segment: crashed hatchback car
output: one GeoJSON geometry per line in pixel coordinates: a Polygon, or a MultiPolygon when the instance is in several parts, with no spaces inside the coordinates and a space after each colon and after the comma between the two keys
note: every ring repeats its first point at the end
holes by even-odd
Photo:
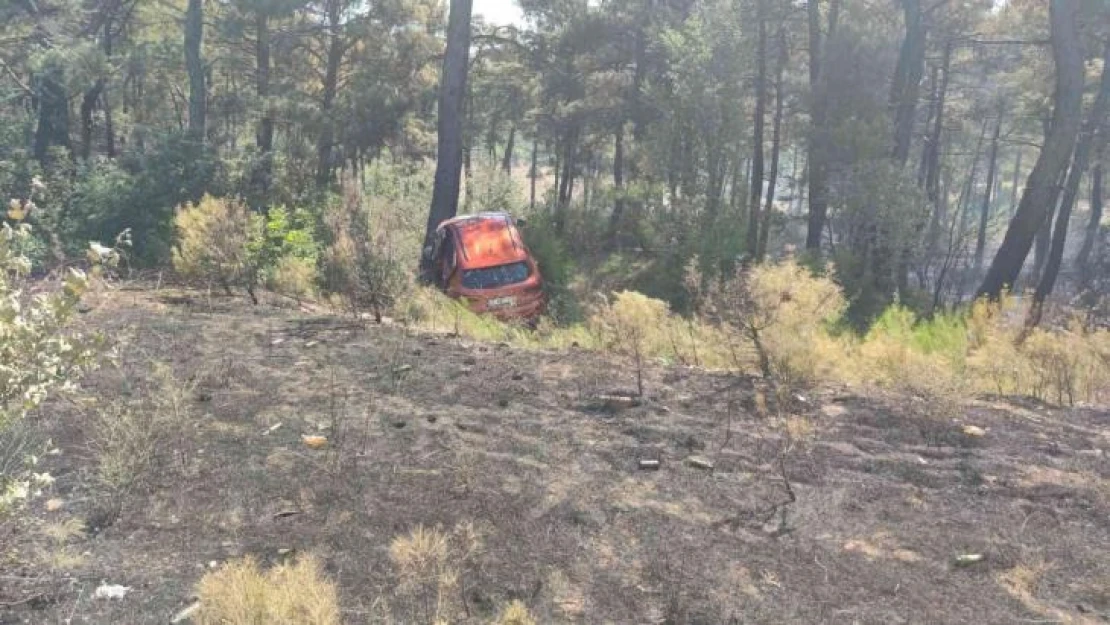
{"type": "Polygon", "coordinates": [[[533,322],[545,311],[546,303],[542,278],[537,263],[525,245],[518,226],[524,224],[503,212],[485,212],[477,214],[457,216],[440,224],[437,229],[433,247],[429,251],[434,263],[436,284],[450,297],[465,301],[475,313],[488,313],[502,320],[517,320],[533,322]]]}

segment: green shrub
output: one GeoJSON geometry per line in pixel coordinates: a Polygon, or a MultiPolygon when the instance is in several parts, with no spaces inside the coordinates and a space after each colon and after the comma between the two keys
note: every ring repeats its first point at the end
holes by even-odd
{"type": "Polygon", "coordinates": [[[198,203],[185,205],[178,209],[174,222],[177,232],[177,240],[173,252],[173,268],[184,279],[197,281],[208,286],[219,285],[230,295],[233,287],[244,287],[254,300],[261,267],[260,250],[264,247],[263,224],[260,217],[251,213],[243,202],[206,195],[198,203]]]}

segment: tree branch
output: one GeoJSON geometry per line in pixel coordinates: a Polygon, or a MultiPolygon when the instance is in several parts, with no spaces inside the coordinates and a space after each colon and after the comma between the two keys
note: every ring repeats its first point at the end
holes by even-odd
{"type": "Polygon", "coordinates": [[[0,66],[8,75],[17,86],[28,95],[33,95],[33,92],[29,86],[23,82],[11,67],[0,57],[0,66]]]}

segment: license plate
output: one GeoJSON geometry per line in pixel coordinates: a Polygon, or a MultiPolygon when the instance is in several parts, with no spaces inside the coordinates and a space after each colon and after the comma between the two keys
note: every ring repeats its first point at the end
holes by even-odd
{"type": "Polygon", "coordinates": [[[492,298],[487,301],[487,307],[490,309],[499,309],[512,307],[516,305],[516,297],[506,297],[492,298]]]}

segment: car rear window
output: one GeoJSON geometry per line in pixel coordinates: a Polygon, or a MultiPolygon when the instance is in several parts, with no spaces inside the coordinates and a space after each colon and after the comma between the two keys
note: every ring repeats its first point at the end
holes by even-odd
{"type": "Polygon", "coordinates": [[[470,289],[491,289],[519,283],[528,279],[530,275],[530,269],[527,262],[521,261],[493,267],[478,269],[464,270],[462,276],[462,287],[470,289]]]}

